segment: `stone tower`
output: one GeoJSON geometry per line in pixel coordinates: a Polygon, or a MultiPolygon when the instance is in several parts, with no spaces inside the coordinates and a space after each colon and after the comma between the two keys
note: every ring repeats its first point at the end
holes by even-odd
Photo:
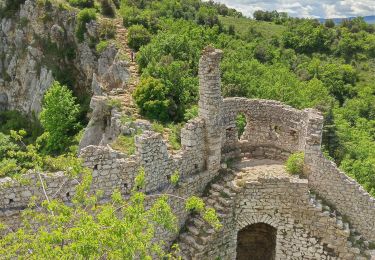
{"type": "Polygon", "coordinates": [[[222,107],[223,99],[221,95],[221,80],[219,64],[223,54],[221,50],[215,49],[209,45],[203,51],[199,66],[199,81],[200,85],[199,102],[199,116],[205,120],[206,138],[206,147],[207,159],[206,163],[208,171],[215,172],[220,169],[221,153],[221,136],[222,132],[221,125],[222,125],[221,121],[222,115],[221,111],[222,107]]]}

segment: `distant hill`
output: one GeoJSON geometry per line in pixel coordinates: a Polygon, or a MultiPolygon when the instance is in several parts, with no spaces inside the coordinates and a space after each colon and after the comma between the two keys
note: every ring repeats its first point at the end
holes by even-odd
{"type": "MultiPolygon", "coordinates": [[[[375,24],[375,15],[373,16],[365,16],[363,17],[365,21],[369,24],[375,24]]],[[[341,20],[348,19],[353,19],[356,17],[350,17],[346,18],[330,18],[336,23],[334,24],[339,24],[343,21],[341,20]]],[[[323,23],[327,20],[329,19],[320,18],[319,20],[322,24],[323,23]]]]}

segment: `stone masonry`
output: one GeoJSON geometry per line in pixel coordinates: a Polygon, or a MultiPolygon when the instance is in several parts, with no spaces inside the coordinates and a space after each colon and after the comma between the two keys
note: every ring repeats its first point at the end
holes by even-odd
{"type": "MultiPolygon", "coordinates": [[[[271,259],[369,259],[371,255],[370,246],[375,240],[375,200],[361,186],[338,169],[335,164],[324,158],[321,152],[322,116],[313,109],[298,110],[276,101],[239,98],[221,98],[219,65],[223,52],[208,46],[203,52],[199,67],[200,92],[199,117],[190,121],[182,128],[181,138],[182,149],[178,152],[170,154],[161,134],[149,130],[135,137],[136,155],[129,156],[116,151],[107,146],[93,145],[82,147],[80,154],[86,166],[93,170],[92,190],[103,190],[105,198],[109,198],[114,189],[120,190],[124,197],[128,196],[140,167],[146,170],[146,194],[153,194],[166,192],[185,197],[194,195],[203,197],[208,206],[216,209],[223,224],[222,230],[215,230],[200,218],[185,211],[183,203],[176,199],[169,199],[173,209],[179,218],[180,234],[173,234],[159,229],[158,236],[169,243],[179,241],[184,259],[236,259],[237,252],[254,252],[254,244],[245,245],[257,240],[256,234],[270,230],[268,241],[273,241],[275,249],[269,254],[271,259]],[[305,152],[306,178],[292,177],[285,173],[283,162],[290,154],[297,151],[305,152]],[[237,114],[244,114],[247,122],[244,134],[238,137],[235,121],[237,114]],[[176,170],[181,174],[179,187],[171,187],[170,177],[176,170]],[[239,163],[228,169],[226,163],[235,158],[239,163]],[[244,239],[239,234],[250,232],[244,239]]],[[[31,172],[25,176],[26,182],[20,183],[9,178],[0,179],[0,220],[15,229],[19,224],[19,213],[27,207],[32,196],[41,201],[45,199],[39,178],[44,180],[48,196],[70,203],[77,181],[61,173],[40,173],[31,172]]],[[[253,254],[259,257],[262,253],[258,251],[253,254]]]]}

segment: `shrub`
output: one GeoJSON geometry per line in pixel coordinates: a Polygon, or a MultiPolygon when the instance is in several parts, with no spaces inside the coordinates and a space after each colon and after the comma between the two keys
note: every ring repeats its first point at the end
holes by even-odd
{"type": "Polygon", "coordinates": [[[163,134],[164,132],[164,127],[161,123],[155,122],[154,122],[151,127],[153,131],[159,133],[163,134]]]}
{"type": "Polygon", "coordinates": [[[84,34],[85,34],[87,30],[86,28],[86,24],[93,20],[95,20],[97,19],[96,14],[96,10],[94,9],[89,9],[87,8],[80,11],[77,16],[76,36],[78,39],[78,41],[82,42],[84,39],[84,34]]]}
{"type": "Polygon", "coordinates": [[[151,39],[151,36],[147,29],[142,25],[133,25],[129,28],[128,43],[129,47],[130,47],[135,50],[139,50],[141,46],[145,45],[149,43],[151,39]]]}
{"type": "Polygon", "coordinates": [[[108,100],[107,104],[111,109],[114,108],[121,109],[121,107],[122,105],[120,100],[118,99],[113,98],[112,100],[112,98],[108,100]]]}
{"type": "Polygon", "coordinates": [[[179,182],[180,178],[180,175],[178,170],[176,170],[171,176],[170,180],[172,184],[172,185],[177,186],[179,182]]]}
{"type": "Polygon", "coordinates": [[[240,139],[245,130],[246,124],[247,126],[246,118],[244,114],[239,114],[236,118],[236,126],[238,133],[238,138],[240,139]]]}
{"type": "Polygon", "coordinates": [[[303,174],[304,162],[304,153],[302,152],[296,152],[289,156],[288,160],[286,162],[286,169],[288,173],[295,175],[299,175],[303,174]]]}
{"type": "Polygon", "coordinates": [[[101,7],[101,12],[104,16],[113,17],[115,16],[116,12],[116,8],[112,1],[110,0],[102,0],[100,1],[101,7]]]}
{"type": "Polygon", "coordinates": [[[116,30],[116,28],[112,21],[104,20],[100,23],[99,31],[99,35],[101,39],[111,39],[115,38],[116,30]]]}
{"type": "Polygon", "coordinates": [[[187,121],[191,119],[193,119],[197,117],[198,115],[198,106],[196,105],[194,105],[188,109],[187,108],[184,114],[184,120],[187,121]]]}
{"type": "Polygon", "coordinates": [[[166,95],[168,92],[168,90],[161,80],[152,77],[148,77],[143,79],[136,89],[133,94],[134,99],[139,108],[141,113],[150,119],[154,119],[162,121],[167,121],[169,118],[168,110],[171,102],[167,99],[166,95]]]}
{"type": "Polygon", "coordinates": [[[109,43],[108,41],[103,40],[99,42],[96,46],[96,51],[99,53],[101,53],[108,47],[109,43]]]}
{"type": "Polygon", "coordinates": [[[73,97],[72,91],[65,86],[61,86],[59,82],[55,81],[50,89],[45,94],[40,115],[40,120],[42,125],[46,132],[43,134],[46,142],[46,150],[49,152],[60,152],[67,148],[71,141],[71,137],[77,132],[78,126],[77,119],[79,112],[79,105],[75,103],[77,98],[73,97]]]}
{"type": "Polygon", "coordinates": [[[0,132],[6,134],[10,134],[11,129],[17,131],[23,129],[29,134],[26,137],[26,142],[29,143],[35,141],[38,136],[42,134],[43,131],[37,119],[33,116],[29,116],[25,115],[18,111],[12,110],[8,111],[0,112],[0,132]]]}
{"type": "Polygon", "coordinates": [[[25,0],[5,0],[5,3],[4,1],[0,2],[0,17],[12,17],[19,9],[21,4],[24,4],[25,0]]]}
{"type": "Polygon", "coordinates": [[[94,5],[95,1],[93,0],[70,0],[68,1],[70,5],[81,8],[90,8],[94,7],[94,5]]]}
{"type": "Polygon", "coordinates": [[[183,125],[181,124],[169,124],[168,127],[170,131],[169,133],[168,140],[169,144],[170,144],[172,149],[174,150],[178,150],[181,149],[181,130],[183,125]]]}
{"type": "Polygon", "coordinates": [[[191,196],[193,197],[188,198],[185,205],[185,209],[188,211],[196,213],[199,213],[203,211],[205,207],[205,203],[204,202],[201,198],[195,196],[191,196]]]}

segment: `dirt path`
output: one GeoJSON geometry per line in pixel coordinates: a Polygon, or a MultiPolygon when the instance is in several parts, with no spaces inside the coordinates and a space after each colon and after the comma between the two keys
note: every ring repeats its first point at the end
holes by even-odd
{"type": "Polygon", "coordinates": [[[125,113],[132,116],[134,118],[139,118],[137,107],[133,99],[132,94],[136,87],[139,83],[139,78],[140,76],[138,70],[138,65],[134,58],[132,62],[132,51],[135,57],[135,52],[130,48],[127,43],[128,35],[128,30],[123,26],[123,22],[122,18],[117,18],[112,20],[116,28],[116,38],[115,38],[117,46],[119,50],[119,54],[117,55],[122,55],[122,59],[126,59],[129,63],[129,67],[128,67],[131,77],[130,81],[126,85],[124,94],[118,94],[112,98],[120,99],[122,104],[122,108],[125,113]]]}

